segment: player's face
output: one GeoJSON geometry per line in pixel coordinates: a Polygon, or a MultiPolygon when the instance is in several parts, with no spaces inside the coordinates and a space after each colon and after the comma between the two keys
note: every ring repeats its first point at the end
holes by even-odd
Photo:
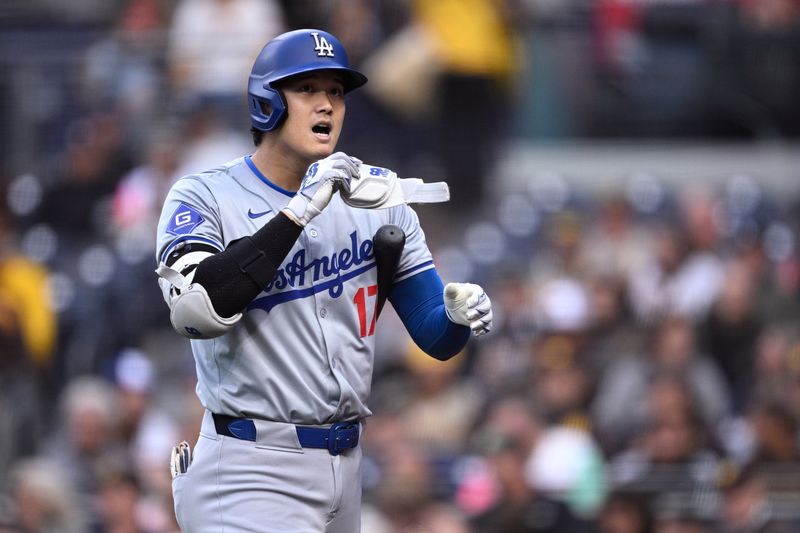
{"type": "Polygon", "coordinates": [[[306,75],[293,78],[282,84],[281,88],[286,100],[288,112],[286,121],[279,131],[283,143],[300,157],[310,163],[332,154],[338,141],[345,113],[344,85],[339,75],[332,71],[318,71],[306,75]]]}

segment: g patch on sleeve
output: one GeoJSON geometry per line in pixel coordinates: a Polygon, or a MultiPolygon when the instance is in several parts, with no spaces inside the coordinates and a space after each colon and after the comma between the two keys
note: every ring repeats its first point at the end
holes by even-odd
{"type": "Polygon", "coordinates": [[[200,224],[205,220],[201,214],[197,210],[186,204],[181,203],[173,213],[167,226],[166,231],[171,234],[176,236],[189,234],[200,224]]]}

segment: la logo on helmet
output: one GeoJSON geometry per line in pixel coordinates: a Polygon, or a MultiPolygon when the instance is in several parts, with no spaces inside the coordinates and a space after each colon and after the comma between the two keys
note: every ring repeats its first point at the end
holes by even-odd
{"type": "Polygon", "coordinates": [[[315,43],[315,49],[317,52],[318,57],[334,57],[333,46],[328,42],[324,36],[320,37],[319,32],[312,32],[311,35],[313,36],[315,43]]]}

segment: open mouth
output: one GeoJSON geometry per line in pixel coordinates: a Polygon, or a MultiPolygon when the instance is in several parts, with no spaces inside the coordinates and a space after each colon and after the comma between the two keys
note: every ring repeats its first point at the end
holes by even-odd
{"type": "Polygon", "coordinates": [[[330,124],[323,123],[319,123],[312,127],[312,132],[318,135],[326,136],[330,135],[331,129],[330,124]]]}

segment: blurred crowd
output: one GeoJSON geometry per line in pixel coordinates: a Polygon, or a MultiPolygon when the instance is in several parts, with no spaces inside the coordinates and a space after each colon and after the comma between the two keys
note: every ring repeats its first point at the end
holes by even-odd
{"type": "Polygon", "coordinates": [[[491,170],[504,141],[588,137],[734,139],[740,142],[794,140],[800,131],[800,4],[795,0],[338,0],[27,0],[0,5],[0,377],[0,532],[175,533],[168,466],[171,445],[196,438],[202,411],[194,394],[194,367],[188,343],[172,331],[154,272],[155,225],[165,193],[177,178],[252,151],[243,90],[251,62],[266,40],[287,29],[322,26],[342,39],[353,63],[371,78],[365,89],[348,97],[348,118],[339,148],[408,176],[441,176],[451,184],[452,203],[418,208],[438,268],[444,280],[474,280],[485,286],[495,306],[495,329],[447,364],[427,358],[414,347],[391,311],[381,317],[370,417],[363,436],[364,533],[436,532],[773,533],[800,531],[800,198],[780,196],[746,175],[676,188],[667,176],[633,175],[622,189],[592,195],[553,174],[523,190],[506,190],[491,170]]]}

